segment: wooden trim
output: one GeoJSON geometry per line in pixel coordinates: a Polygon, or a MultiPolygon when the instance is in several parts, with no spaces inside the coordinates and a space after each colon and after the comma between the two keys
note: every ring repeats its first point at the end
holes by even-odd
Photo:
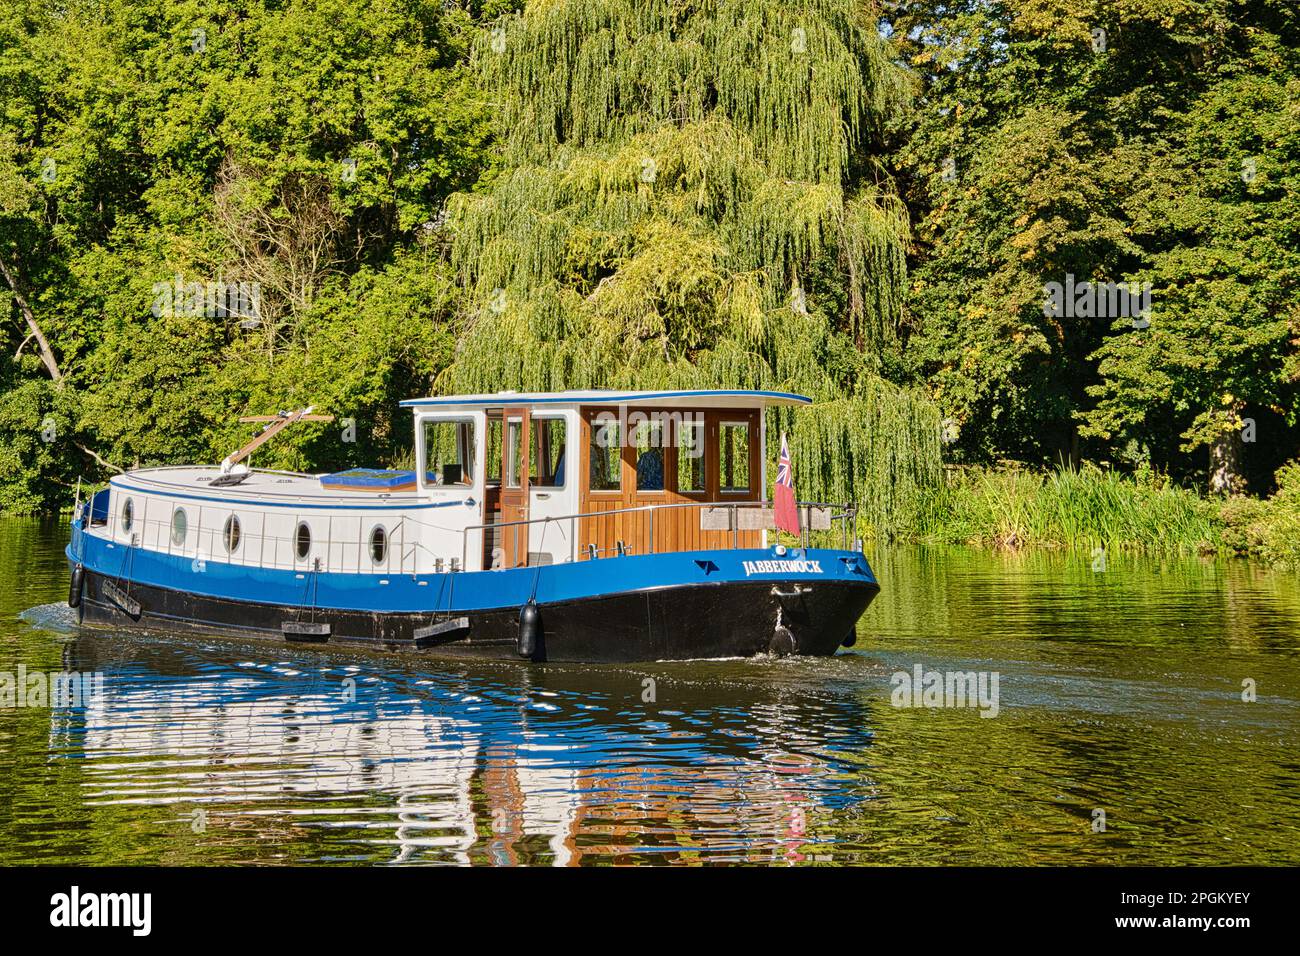
{"type": "Polygon", "coordinates": [[[759,474],[763,452],[759,445],[758,413],[747,410],[733,411],[729,410],[717,413],[711,447],[716,450],[714,468],[717,483],[716,492],[712,500],[732,500],[741,501],[762,499],[762,490],[759,474]],[[723,424],[744,424],[748,426],[748,441],[749,460],[748,464],[749,486],[742,490],[725,490],[721,488],[722,456],[720,442],[720,432],[723,424]]]}
{"type": "Polygon", "coordinates": [[[680,437],[677,433],[682,423],[675,423],[671,446],[672,454],[668,456],[672,463],[672,481],[670,487],[673,493],[680,501],[708,501],[708,473],[710,457],[709,452],[707,421],[702,421],[693,424],[701,424],[701,442],[704,446],[701,450],[702,464],[705,479],[704,487],[698,490],[681,490],[680,485],[679,460],[678,449],[680,445],[680,437]]]}
{"type": "MultiPolygon", "coordinates": [[[[531,422],[528,406],[504,407],[502,414],[502,448],[500,498],[501,522],[525,521],[529,518],[530,482],[531,422]],[[510,427],[512,420],[518,421],[520,432],[518,442],[513,449],[518,458],[516,465],[518,485],[510,485],[509,461],[511,456],[510,427]]],[[[528,524],[502,528],[503,567],[523,567],[528,562],[530,531],[528,524]]]]}
{"type": "Polygon", "coordinates": [[[614,553],[616,542],[622,539],[636,554],[650,551],[687,551],[730,546],[736,539],[744,546],[759,547],[761,532],[749,530],[739,532],[703,530],[700,526],[701,510],[688,508],[656,511],[653,523],[647,513],[603,514],[607,512],[650,504],[698,503],[723,500],[741,502],[762,500],[761,476],[763,450],[759,441],[759,412],[747,409],[720,409],[640,408],[645,414],[686,413],[701,415],[703,426],[705,487],[699,491],[682,491],[678,489],[677,423],[671,418],[664,456],[664,489],[655,491],[638,491],[636,487],[637,448],[621,433],[619,458],[620,488],[608,491],[592,491],[590,485],[593,422],[598,413],[612,409],[588,406],[580,408],[580,463],[578,509],[582,517],[576,522],[579,557],[586,558],[586,546],[594,543],[604,556],[614,553]],[[717,445],[722,421],[746,423],[749,427],[750,486],[747,490],[719,493],[721,456],[717,445]],[[648,540],[653,526],[654,542],[648,540]]]}
{"type": "Polygon", "coordinates": [[[621,497],[623,477],[621,460],[620,464],[620,488],[612,490],[594,490],[590,488],[591,464],[592,420],[603,409],[584,407],[580,412],[581,465],[579,493],[580,511],[586,512],[585,504],[589,496],[597,496],[602,499],[621,497]]]}

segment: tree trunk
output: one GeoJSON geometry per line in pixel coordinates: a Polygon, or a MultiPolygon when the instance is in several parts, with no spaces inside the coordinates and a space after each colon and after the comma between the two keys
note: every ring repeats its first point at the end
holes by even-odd
{"type": "Polygon", "coordinates": [[[1077,470],[1081,464],[1079,431],[1077,424],[1069,424],[1068,433],[1056,442],[1055,460],[1059,468],[1066,470],[1077,470]]]}
{"type": "MultiPolygon", "coordinates": [[[[41,359],[56,387],[61,389],[64,385],[63,375],[56,358],[28,303],[19,288],[16,277],[2,257],[0,257],[0,270],[11,290],[29,328],[29,334],[15,353],[15,360],[29,340],[35,339],[38,345],[41,359]]],[[[78,447],[103,467],[124,473],[122,468],[107,461],[89,447],[76,443],[78,447]]]]}
{"type": "Polygon", "coordinates": [[[1238,405],[1222,410],[1216,414],[1223,420],[1222,428],[1209,445],[1209,492],[1215,495],[1233,495],[1242,493],[1244,489],[1244,480],[1240,472],[1241,462],[1242,438],[1239,423],[1242,406],[1238,405]]]}
{"type": "Polygon", "coordinates": [[[8,284],[24,316],[30,332],[29,338],[34,338],[38,344],[41,359],[54,382],[62,385],[62,374],[48,341],[39,326],[27,301],[20,291],[16,278],[2,257],[0,257],[0,270],[8,284]]]}

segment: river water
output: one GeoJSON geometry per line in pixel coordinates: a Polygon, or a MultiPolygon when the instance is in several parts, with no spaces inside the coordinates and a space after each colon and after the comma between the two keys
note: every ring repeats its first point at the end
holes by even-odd
{"type": "Polygon", "coordinates": [[[0,710],[0,863],[185,864],[290,863],[536,865],[753,863],[791,865],[882,864],[1300,864],[1300,577],[1239,562],[1111,556],[1100,572],[1089,555],[901,547],[870,555],[884,590],[860,623],[857,646],[832,658],[602,666],[475,664],[220,639],[79,631],[66,607],[65,528],[56,522],[0,520],[0,673],[102,672],[103,688],[78,706],[55,706],[20,692],[0,710]],[[976,673],[986,678],[984,706],[904,706],[898,673],[916,674],[976,673]]]}

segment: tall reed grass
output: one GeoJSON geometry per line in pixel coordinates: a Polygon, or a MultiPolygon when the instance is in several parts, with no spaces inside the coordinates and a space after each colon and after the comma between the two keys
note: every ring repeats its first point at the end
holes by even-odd
{"type": "Polygon", "coordinates": [[[1084,549],[1100,548],[1173,553],[1214,552],[1222,547],[1222,525],[1218,504],[1186,489],[1172,486],[1152,472],[1129,478],[1087,464],[1079,469],[1063,469],[1045,474],[1022,470],[964,472],[928,492],[919,510],[913,537],[929,541],[984,544],[1007,547],[1050,546],[1084,549]]]}

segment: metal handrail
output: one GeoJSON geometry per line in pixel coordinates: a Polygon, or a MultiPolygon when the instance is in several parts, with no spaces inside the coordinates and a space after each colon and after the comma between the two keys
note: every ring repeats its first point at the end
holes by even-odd
{"type": "MultiPolygon", "coordinates": [[[[596,519],[614,515],[632,513],[646,513],[650,514],[649,553],[654,553],[654,515],[657,511],[684,508],[726,508],[731,512],[730,529],[733,534],[733,548],[738,547],[739,528],[735,516],[738,508],[773,507],[772,501],[734,501],[657,503],[593,512],[581,512],[565,515],[468,525],[462,531],[462,567],[466,567],[469,532],[565,521],[575,522],[584,519],[596,519]]],[[[801,501],[796,503],[797,508],[823,508],[842,509],[840,513],[830,515],[830,522],[843,521],[844,545],[847,549],[848,522],[856,517],[857,507],[848,503],[813,502],[801,501]]],[[[571,531],[571,560],[577,560],[577,535],[571,531]]],[[[800,542],[806,545],[808,529],[804,529],[800,542]]]]}
{"type": "MultiPolygon", "coordinates": [[[[293,535],[266,534],[265,517],[261,525],[241,528],[240,546],[233,552],[221,553],[222,527],[204,527],[202,505],[182,544],[172,541],[172,518],[150,517],[147,497],[142,512],[133,524],[131,542],[118,541],[120,515],[115,509],[109,513],[106,530],[108,539],[129,548],[144,547],[166,554],[227,563],[268,567],[267,544],[271,545],[268,566],[307,573],[315,569],[380,574],[420,574],[419,557],[422,551],[429,561],[425,574],[437,568],[443,558],[420,540],[420,534],[408,535],[407,524],[417,528],[436,527],[407,514],[386,527],[387,547],[384,561],[371,567],[362,567],[369,542],[365,522],[358,522],[355,565],[345,561],[341,550],[335,562],[336,545],[351,546],[352,542],[335,536],[334,523],[318,542],[322,553],[313,561],[294,557],[293,535]],[[281,552],[282,545],[289,549],[287,559],[281,552]]],[[[611,509],[480,524],[438,530],[462,534],[461,570],[468,569],[468,547],[471,535],[497,529],[570,522],[569,561],[577,560],[579,552],[577,522],[628,514],[647,514],[650,518],[648,553],[655,554],[654,515],[661,510],[720,508],[729,512],[728,529],[732,534],[732,548],[739,548],[739,509],[772,508],[772,501],[688,501],[652,503],[611,509]]],[[[844,548],[848,548],[848,531],[858,509],[853,504],[800,501],[797,508],[831,508],[830,523],[842,522],[844,548]]],[[[92,498],[78,501],[83,521],[89,518],[92,498]]],[[[810,528],[804,528],[800,544],[807,546],[810,528]]],[[[522,567],[532,566],[530,553],[522,567]]],[[[291,526],[297,528],[297,515],[291,526]]]]}

